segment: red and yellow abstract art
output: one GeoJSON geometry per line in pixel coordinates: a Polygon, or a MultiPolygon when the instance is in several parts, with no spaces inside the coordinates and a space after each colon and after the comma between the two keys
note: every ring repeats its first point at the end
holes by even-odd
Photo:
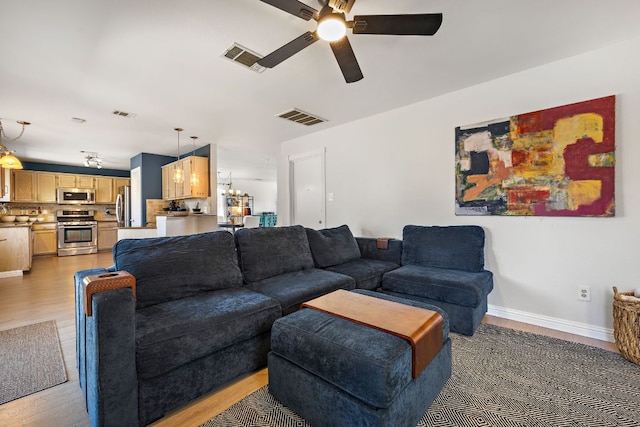
{"type": "Polygon", "coordinates": [[[592,100],[456,128],[456,215],[594,216],[610,217],[615,215],[615,95],[592,100]]]}

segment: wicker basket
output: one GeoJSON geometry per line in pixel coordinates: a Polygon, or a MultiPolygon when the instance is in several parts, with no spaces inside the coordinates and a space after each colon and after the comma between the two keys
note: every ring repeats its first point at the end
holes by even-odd
{"type": "Polygon", "coordinates": [[[634,297],[634,292],[625,292],[619,293],[616,287],[614,286],[613,316],[614,320],[614,334],[616,345],[621,354],[628,360],[636,364],[640,364],[640,298],[634,297]]]}

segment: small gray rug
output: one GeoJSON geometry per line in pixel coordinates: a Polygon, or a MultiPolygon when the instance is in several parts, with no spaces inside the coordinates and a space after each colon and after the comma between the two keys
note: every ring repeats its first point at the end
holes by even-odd
{"type": "MultiPolygon", "coordinates": [[[[640,426],[640,367],[627,361],[618,353],[548,337],[495,326],[482,324],[473,337],[451,334],[453,349],[453,374],[434,403],[420,421],[417,426],[536,426],[545,427],[568,426],[640,426]]],[[[265,386],[206,423],[202,427],[259,426],[273,427],[290,426],[310,426],[303,419],[274,399],[265,386]]]]}
{"type": "Polygon", "coordinates": [[[49,321],[6,330],[0,331],[0,404],[28,395],[65,382],[67,378],[61,350],[55,321],[49,321]]]}

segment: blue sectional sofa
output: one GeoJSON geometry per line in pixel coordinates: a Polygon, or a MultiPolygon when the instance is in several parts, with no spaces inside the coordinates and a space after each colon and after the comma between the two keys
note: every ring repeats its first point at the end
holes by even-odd
{"type": "MultiPolygon", "coordinates": [[[[404,241],[355,238],[347,226],[321,230],[306,229],[301,226],[241,229],[234,234],[224,231],[185,236],[120,240],[113,248],[114,266],[75,272],[77,357],[80,384],[86,399],[87,409],[93,426],[146,425],[194,399],[238,377],[266,366],[272,326],[275,320],[297,310],[301,303],[338,289],[359,289],[377,290],[422,302],[428,299],[452,316],[437,295],[426,295],[417,284],[414,296],[409,288],[394,287],[387,277],[399,270],[413,276],[413,262],[422,262],[420,255],[412,255],[412,244],[421,242],[408,235],[409,247],[404,241]],[[128,288],[95,293],[90,302],[91,316],[85,312],[84,278],[112,271],[127,271],[136,278],[136,295],[128,288]]],[[[464,288],[458,296],[463,299],[472,299],[473,289],[464,288]]],[[[487,288],[483,288],[485,302],[471,312],[475,317],[486,305],[487,288]]],[[[466,317],[467,309],[453,314],[466,317]]]]}
{"type": "Polygon", "coordinates": [[[113,249],[114,266],[110,270],[127,271],[136,278],[137,299],[129,288],[94,294],[91,302],[92,316],[84,314],[83,279],[90,275],[106,273],[107,269],[82,270],[75,274],[76,300],[77,362],[80,384],[85,395],[89,416],[93,426],[144,426],[161,417],[166,413],[237,377],[265,366],[272,323],[283,314],[278,301],[243,286],[242,275],[237,263],[233,236],[226,231],[186,236],[118,241],[113,249]]]}

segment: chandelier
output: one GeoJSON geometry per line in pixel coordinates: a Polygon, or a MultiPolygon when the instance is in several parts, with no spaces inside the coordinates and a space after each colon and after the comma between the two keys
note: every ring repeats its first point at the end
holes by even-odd
{"type": "Polygon", "coordinates": [[[14,138],[7,138],[0,118],[0,167],[8,169],[23,169],[21,161],[15,156],[13,154],[16,150],[10,150],[5,147],[2,143],[2,137],[9,139],[9,141],[13,142],[19,139],[23,134],[27,125],[30,125],[30,122],[24,121],[17,121],[17,123],[21,125],[21,130],[19,134],[14,138]]]}
{"type": "MultiPolygon", "coordinates": [[[[184,172],[182,168],[182,164],[178,163],[176,163],[174,171],[173,180],[176,183],[180,184],[184,182],[184,172]]],[[[180,132],[184,130],[181,128],[174,128],[174,129],[178,134],[178,145],[177,160],[181,159],[180,158],[180,132]]]]}
{"type": "Polygon", "coordinates": [[[85,154],[84,166],[87,167],[94,167],[98,169],[102,169],[102,162],[103,160],[97,152],[94,152],[80,151],[85,154]]]}

